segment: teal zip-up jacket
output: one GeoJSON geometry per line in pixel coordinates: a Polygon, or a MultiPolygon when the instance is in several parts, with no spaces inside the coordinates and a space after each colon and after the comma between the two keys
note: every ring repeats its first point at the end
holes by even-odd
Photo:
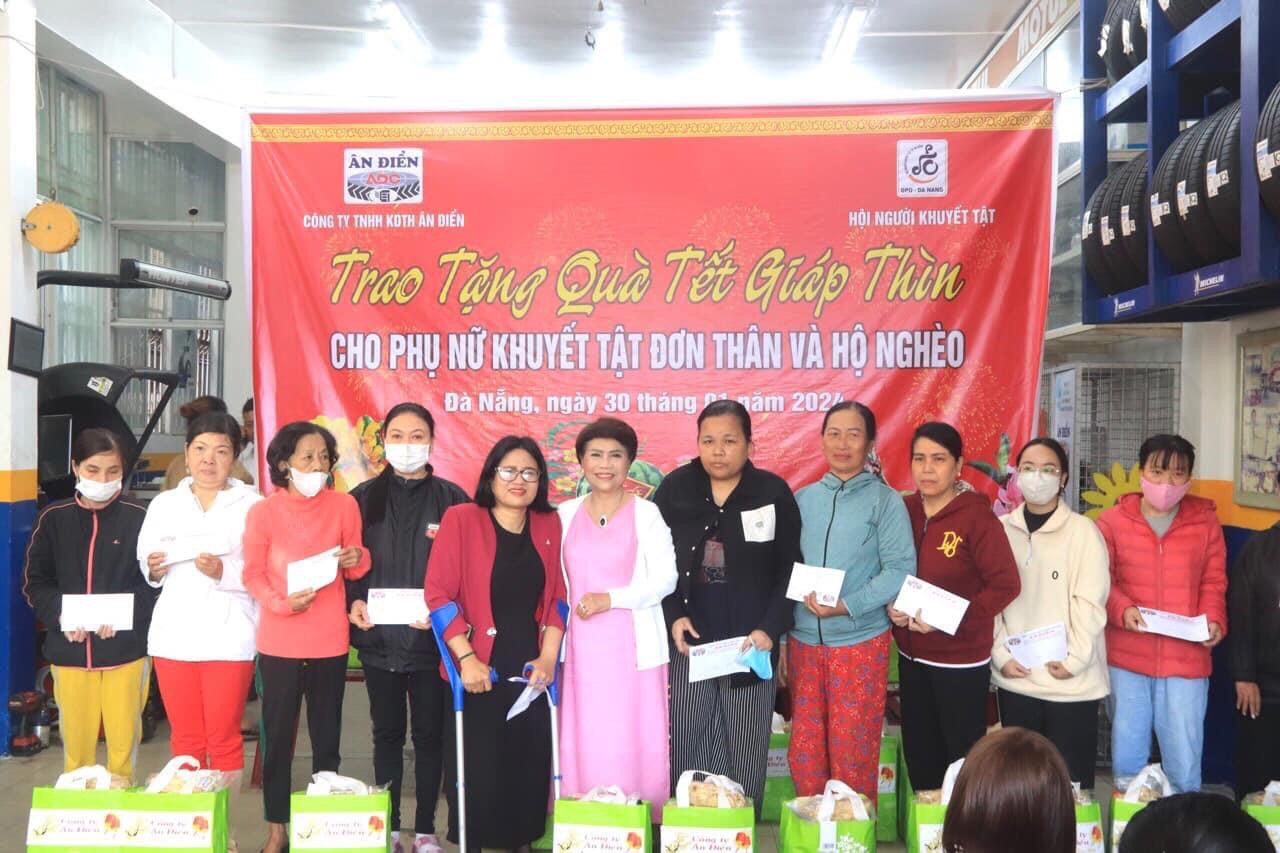
{"type": "Polygon", "coordinates": [[[795,605],[795,624],[790,636],[806,644],[845,647],[871,639],[891,628],[885,606],[895,600],[906,576],[916,573],[916,553],[910,520],[901,495],[867,470],[844,482],[830,472],[795,494],[802,518],[801,546],[805,563],[846,571],[840,596],[849,614],[819,620],[801,602],[795,605]]]}

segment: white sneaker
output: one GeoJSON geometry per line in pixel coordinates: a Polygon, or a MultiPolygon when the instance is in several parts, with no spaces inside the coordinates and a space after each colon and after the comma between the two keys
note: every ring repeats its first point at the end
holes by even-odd
{"type": "Polygon", "coordinates": [[[443,849],[435,834],[416,834],[413,844],[412,853],[442,853],[443,849]]]}

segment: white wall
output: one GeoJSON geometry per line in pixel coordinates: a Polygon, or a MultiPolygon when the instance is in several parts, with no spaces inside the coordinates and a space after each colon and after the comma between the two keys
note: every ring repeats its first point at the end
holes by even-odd
{"type": "Polygon", "coordinates": [[[250,285],[245,273],[244,218],[241,181],[242,171],[240,165],[228,163],[226,170],[226,193],[225,272],[232,285],[232,295],[225,307],[223,395],[231,411],[239,418],[241,408],[247,398],[253,394],[252,355],[252,337],[250,321],[250,285]]]}

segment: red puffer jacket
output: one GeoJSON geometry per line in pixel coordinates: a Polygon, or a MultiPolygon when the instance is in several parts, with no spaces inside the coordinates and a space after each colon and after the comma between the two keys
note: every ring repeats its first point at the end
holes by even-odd
{"type": "Polygon", "coordinates": [[[1134,493],[1123,496],[1117,505],[1102,513],[1097,522],[1110,554],[1112,583],[1108,600],[1106,638],[1109,665],[1153,677],[1207,678],[1212,670],[1210,650],[1197,643],[1123,629],[1123,613],[1129,606],[1144,606],[1189,616],[1206,614],[1209,622],[1220,624],[1225,635],[1228,626],[1226,607],[1226,554],[1224,538],[1213,501],[1193,496],[1185,496],[1169,530],[1159,539],[1141,512],[1141,494],[1134,493]]]}

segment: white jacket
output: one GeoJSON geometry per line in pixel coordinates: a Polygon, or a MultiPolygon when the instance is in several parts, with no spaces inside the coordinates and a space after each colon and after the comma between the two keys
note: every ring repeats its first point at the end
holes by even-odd
{"type": "Polygon", "coordinates": [[[176,488],[160,493],[151,501],[138,538],[138,559],[142,573],[151,586],[163,589],[154,608],[148,639],[148,654],[181,661],[245,661],[254,659],[258,604],[242,585],[243,556],[242,541],[247,513],[262,497],[253,488],[233,478],[205,512],[191,489],[191,477],[186,477],[176,488]],[[221,579],[216,582],[196,569],[194,558],[173,564],[159,583],[152,583],[148,577],[147,555],[156,552],[172,553],[198,537],[199,542],[186,546],[230,551],[222,555],[223,571],[221,579]]]}
{"type": "MultiPolygon", "coordinates": [[[[634,571],[630,583],[623,587],[607,590],[613,609],[631,609],[635,634],[636,668],[642,670],[657,667],[670,662],[666,626],[661,604],[663,599],[675,590],[678,578],[674,548],[670,531],[656,506],[648,500],[634,497],[637,545],[634,571]]],[[[568,630],[572,631],[573,609],[583,594],[600,590],[572,590],[563,558],[563,546],[575,516],[585,499],[584,495],[561,504],[556,508],[562,524],[562,572],[571,610],[568,630]]]]}
{"type": "Polygon", "coordinates": [[[1090,519],[1071,510],[1063,501],[1039,530],[1029,534],[1022,503],[1000,519],[1019,567],[1021,594],[995,619],[992,655],[992,683],[999,688],[1046,701],[1063,702],[1091,701],[1108,696],[1110,689],[1104,633],[1107,621],[1106,605],[1110,588],[1109,554],[1101,533],[1090,519]],[[1013,657],[1006,644],[1009,637],[1062,622],[1067,631],[1067,657],[1064,663],[1072,678],[1060,680],[1052,676],[1045,667],[1034,667],[1028,677],[1011,679],[1001,675],[1001,668],[1013,657]]]}

